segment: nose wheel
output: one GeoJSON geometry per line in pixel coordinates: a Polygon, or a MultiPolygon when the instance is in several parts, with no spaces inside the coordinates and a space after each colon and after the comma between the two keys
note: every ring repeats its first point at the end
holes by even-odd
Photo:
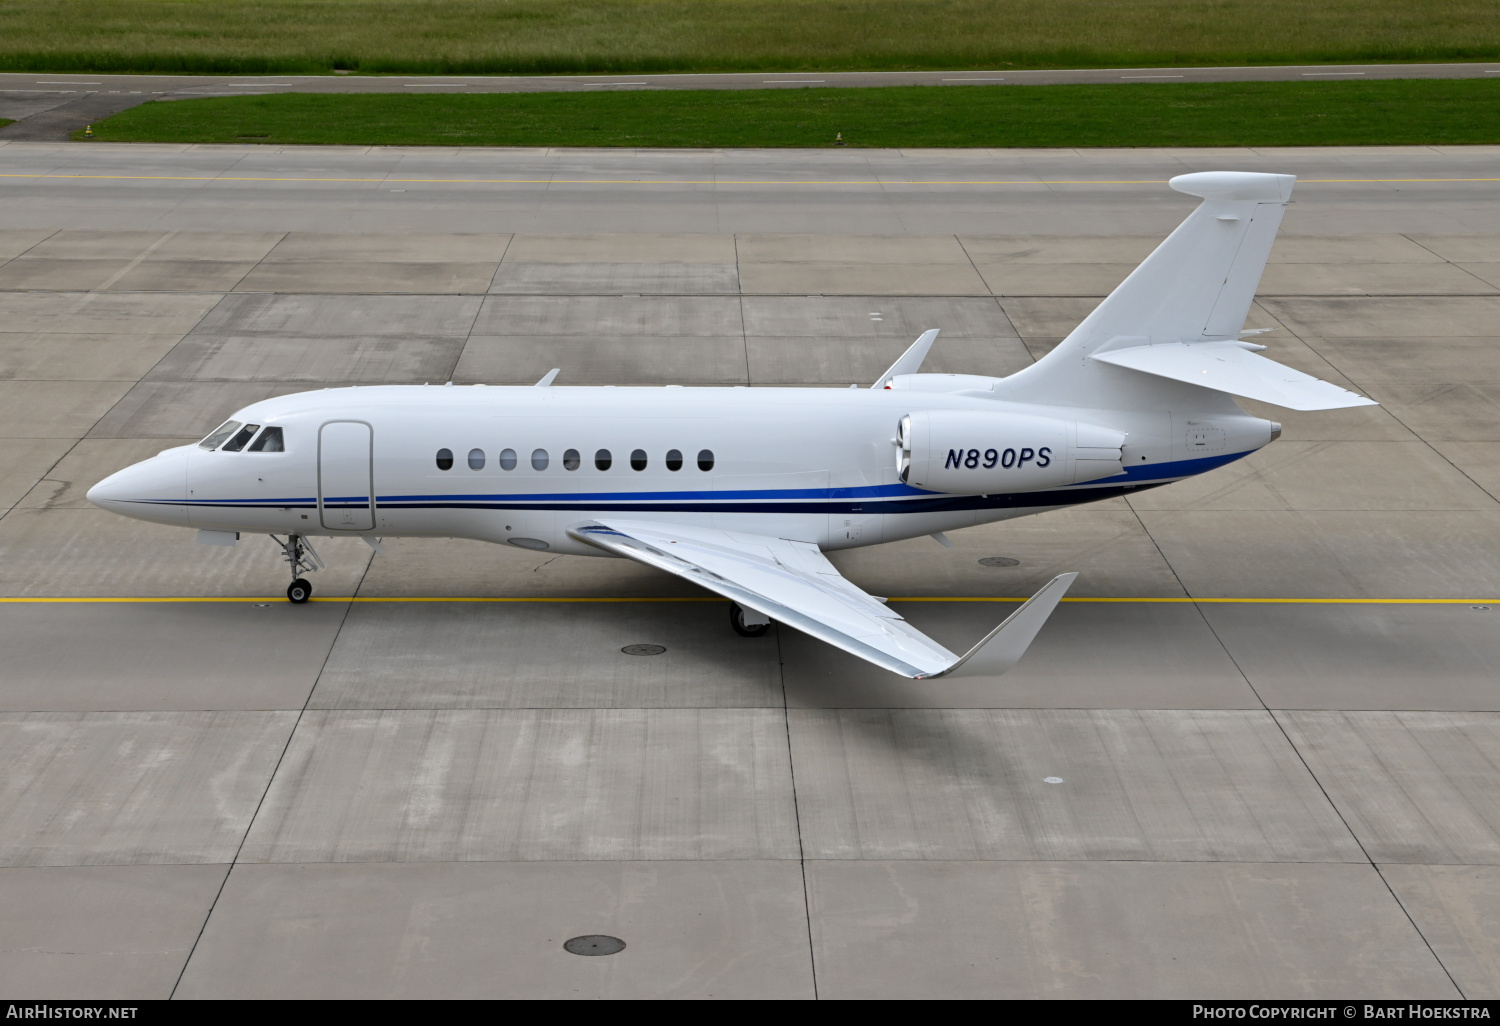
{"type": "Polygon", "coordinates": [[[290,566],[293,579],[286,592],[289,601],[295,604],[305,604],[310,598],[313,590],[311,584],[298,575],[322,569],[324,565],[304,536],[288,535],[285,541],[274,535],[269,536],[283,549],[284,558],[290,566]]]}
{"type": "Polygon", "coordinates": [[[757,637],[762,636],[768,632],[771,626],[770,621],[765,615],[756,611],[747,611],[737,603],[731,602],[730,607],[730,619],[731,625],[736,633],[743,637],[757,637]]]}

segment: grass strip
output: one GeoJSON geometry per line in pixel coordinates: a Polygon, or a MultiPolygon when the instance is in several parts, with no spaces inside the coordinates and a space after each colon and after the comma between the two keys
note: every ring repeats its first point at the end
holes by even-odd
{"type": "Polygon", "coordinates": [[[854,147],[1082,147],[1388,145],[1500,143],[1500,82],[1489,80],[1390,80],[1381,81],[953,87],[440,95],[295,93],[145,103],[94,125],[95,138],[104,141],[301,144],[686,147],[827,147],[839,132],[854,147]]]}
{"type": "Polygon", "coordinates": [[[0,5],[0,70],[65,72],[328,73],[341,68],[365,73],[438,74],[814,70],[937,68],[1135,67],[1169,65],[1487,60],[1500,57],[1500,5],[1490,0],[1052,0],[5,0],[0,5]]]}

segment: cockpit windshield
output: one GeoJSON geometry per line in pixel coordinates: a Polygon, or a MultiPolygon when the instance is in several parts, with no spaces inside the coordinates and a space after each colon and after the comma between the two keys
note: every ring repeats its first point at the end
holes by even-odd
{"type": "Polygon", "coordinates": [[[221,451],[232,452],[237,452],[243,449],[246,444],[254,435],[260,426],[255,424],[246,424],[230,439],[222,445],[221,451]]]}
{"type": "Polygon", "coordinates": [[[269,426],[260,434],[250,446],[248,452],[274,452],[278,453],[284,451],[284,441],[282,428],[278,426],[269,426]]]}
{"type": "Polygon", "coordinates": [[[242,423],[232,420],[228,420],[200,442],[199,446],[207,450],[214,450],[240,427],[242,423]]]}

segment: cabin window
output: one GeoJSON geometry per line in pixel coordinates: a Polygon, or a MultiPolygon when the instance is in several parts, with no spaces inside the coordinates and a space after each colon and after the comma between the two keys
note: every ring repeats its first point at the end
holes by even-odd
{"type": "Polygon", "coordinates": [[[269,426],[261,433],[249,447],[248,451],[255,452],[268,452],[279,453],[284,451],[283,429],[278,426],[269,426]]]}
{"type": "Polygon", "coordinates": [[[699,452],[697,456],[697,465],[700,471],[707,472],[713,469],[715,462],[715,458],[714,453],[710,450],[704,449],[699,452]]]}
{"type": "Polygon", "coordinates": [[[600,449],[596,451],[594,459],[596,469],[600,471],[608,471],[612,465],[612,455],[609,449],[600,449]]]}
{"type": "Polygon", "coordinates": [[[638,471],[643,471],[647,466],[648,461],[646,452],[640,448],[632,451],[630,459],[630,464],[633,470],[638,471]]]}
{"type": "Polygon", "coordinates": [[[565,470],[570,471],[576,471],[581,466],[581,456],[578,450],[574,449],[567,449],[563,456],[563,465],[565,470]]]}
{"type": "Polygon", "coordinates": [[[531,464],[534,470],[538,471],[542,471],[546,470],[549,464],[549,455],[547,451],[539,448],[533,451],[531,455],[531,464]]]}
{"type": "Polygon", "coordinates": [[[683,462],[683,455],[680,450],[672,449],[667,452],[665,460],[666,467],[670,471],[677,471],[681,469],[683,462]]]}
{"type": "Polygon", "coordinates": [[[498,461],[501,469],[507,471],[514,470],[518,461],[517,454],[514,449],[506,448],[499,454],[498,461]]]}
{"type": "Polygon", "coordinates": [[[229,420],[222,425],[200,442],[198,446],[211,451],[216,448],[240,427],[240,422],[229,420]]]}
{"type": "Polygon", "coordinates": [[[439,470],[446,471],[451,469],[453,465],[453,454],[451,450],[446,448],[442,448],[437,451],[436,458],[436,465],[439,470]]]}
{"type": "Polygon", "coordinates": [[[474,471],[478,471],[484,468],[486,461],[486,454],[482,449],[474,448],[469,451],[467,459],[469,468],[474,471]]]}
{"type": "Polygon", "coordinates": [[[227,442],[222,447],[222,451],[239,452],[259,429],[259,425],[245,425],[227,442]]]}

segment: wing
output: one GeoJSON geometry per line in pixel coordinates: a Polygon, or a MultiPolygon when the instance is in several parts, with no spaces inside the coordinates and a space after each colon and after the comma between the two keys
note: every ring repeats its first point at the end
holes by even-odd
{"type": "Polygon", "coordinates": [[[575,538],[683,578],[899,675],[919,679],[951,675],[999,675],[1015,665],[1077,574],[1059,575],[964,656],[955,654],[909,625],[883,602],[847,582],[814,544],[729,531],[647,522],[608,519],[569,530],[575,538]]]}

